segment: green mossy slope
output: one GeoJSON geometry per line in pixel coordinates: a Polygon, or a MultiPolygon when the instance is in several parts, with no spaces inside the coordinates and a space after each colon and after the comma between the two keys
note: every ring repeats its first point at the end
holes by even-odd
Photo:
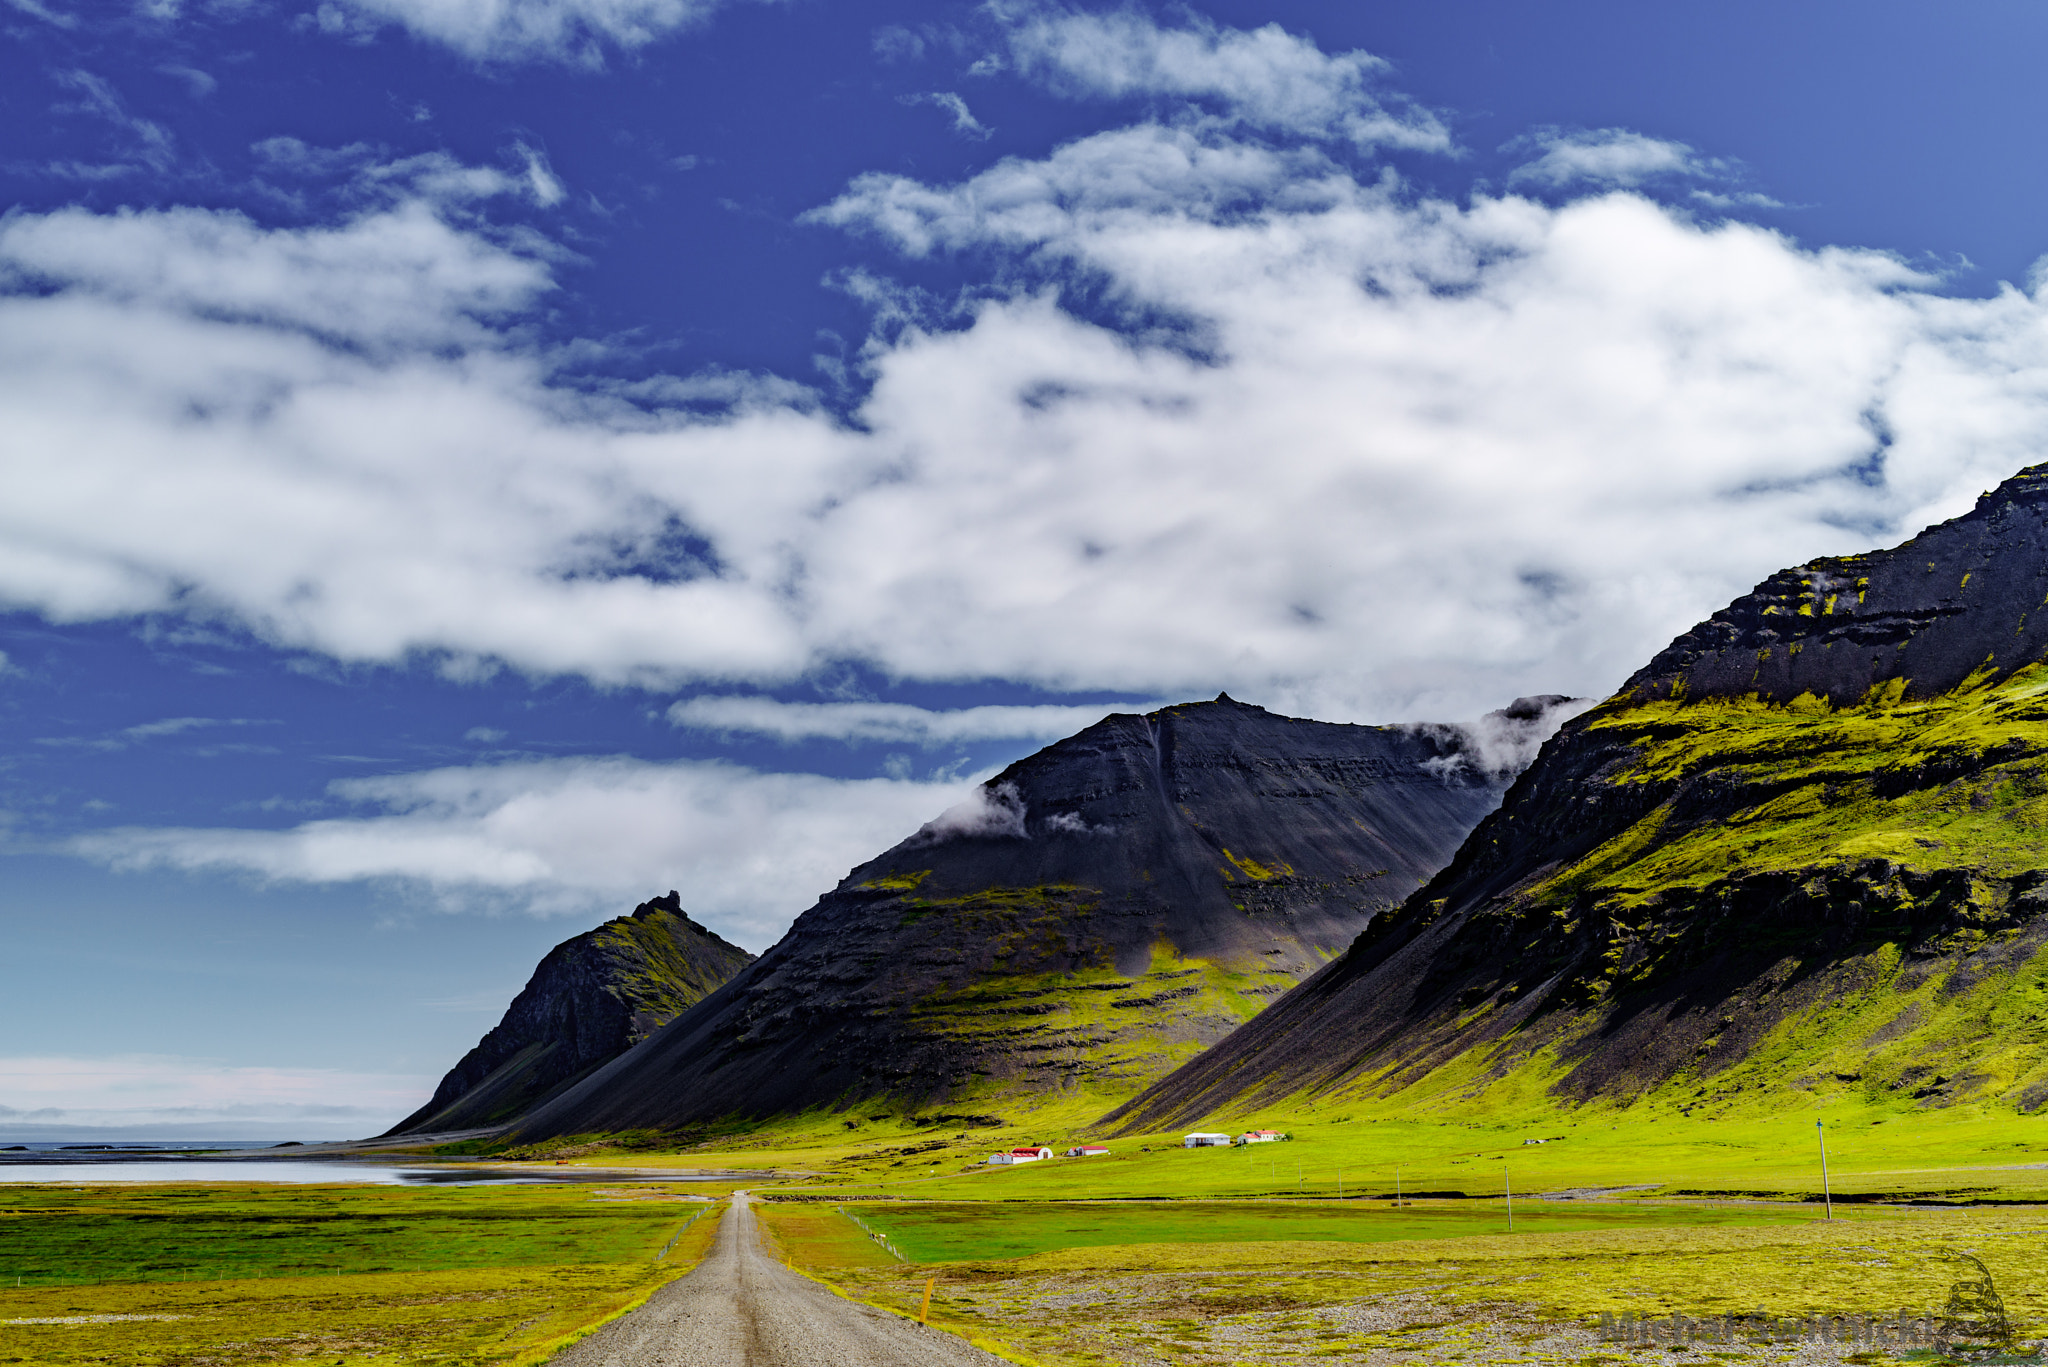
{"type": "Polygon", "coordinates": [[[1534,1115],[1572,1104],[1659,1102],[1717,1114],[1850,1090],[1878,1108],[1988,1103],[2026,1114],[2048,1102],[2048,679],[2033,612],[2048,599],[2048,477],[2037,468],[1985,496],[1975,511],[1892,550],[1788,570],[1677,641],[1614,697],[1566,726],[1442,874],[1271,1011],[1109,1119],[1129,1134],[1314,1097],[1353,1096],[1380,1114],[1534,1115]]]}

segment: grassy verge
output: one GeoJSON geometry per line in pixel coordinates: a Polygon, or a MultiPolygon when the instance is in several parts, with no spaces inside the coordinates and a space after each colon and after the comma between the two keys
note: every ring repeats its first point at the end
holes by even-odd
{"type": "MultiPolygon", "coordinates": [[[[1978,1274],[1953,1254],[1968,1251],[1988,1268],[2023,1338],[2048,1333],[2048,1287],[2037,1251],[2048,1228],[2048,1213],[2006,1210],[1983,1212],[1869,1212],[1861,1219],[1752,1226],[1636,1227],[1369,1243],[1322,1241],[1163,1243],[1075,1248],[1008,1261],[968,1260],[931,1266],[843,1266],[821,1270],[852,1295],[909,1310],[935,1274],[934,1314],[1006,1341],[1049,1367],[1166,1363],[1184,1367],[1245,1363],[1417,1363],[1776,1362],[1792,1356],[1792,1345],[1728,1344],[1644,1352],[1602,1342],[1599,1315],[1769,1316],[1779,1323],[1827,1316],[1940,1313],[1953,1280],[1978,1274]]],[[[1801,1362],[1884,1362],[1901,1354],[1810,1342],[1798,1351],[1801,1362]]]]}
{"type": "Polygon", "coordinates": [[[169,1367],[174,1364],[440,1362],[518,1366],[538,1362],[700,1261],[718,1221],[709,1213],[678,1231],[705,1207],[667,1192],[579,1187],[414,1188],[110,1187],[75,1189],[0,1187],[0,1363],[111,1363],[169,1367]]]}

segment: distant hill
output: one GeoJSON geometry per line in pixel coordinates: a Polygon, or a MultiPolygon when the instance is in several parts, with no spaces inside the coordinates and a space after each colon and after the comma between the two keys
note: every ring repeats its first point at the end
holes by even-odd
{"type": "Polygon", "coordinates": [[[431,1101],[388,1133],[441,1132],[495,1125],[513,1119],[632,1047],[743,969],[754,957],[691,920],[682,910],[677,892],[641,904],[635,911],[558,945],[543,960],[498,1024],[445,1076],[431,1101]]]}
{"type": "Polygon", "coordinates": [[[2048,466],[2033,467],[1983,497],[1972,511],[1886,552],[1820,560],[1780,573],[1675,641],[1605,703],[1567,723],[1442,873],[1271,1010],[1107,1118],[1109,1128],[1136,1133],[1318,1096],[1445,1115],[1649,1096],[1691,1114],[1845,1093],[1903,1108],[1983,1100],[2031,1112],[2048,1096],[2048,515],[2048,466]]]}
{"type": "Polygon", "coordinates": [[[1528,699],[1475,729],[1338,725],[1295,719],[1225,698],[1109,719],[1009,767],[962,805],[850,874],[753,965],[646,1043],[541,1108],[518,1127],[525,1139],[642,1128],[673,1130],[729,1116],[766,1116],[881,1100],[907,1111],[982,1115],[1013,1103],[1064,1098],[1098,1106],[1130,1094],[1225,1034],[1308,974],[1438,869],[1503,792],[1518,754],[1531,753],[1561,699],[1528,699]]]}

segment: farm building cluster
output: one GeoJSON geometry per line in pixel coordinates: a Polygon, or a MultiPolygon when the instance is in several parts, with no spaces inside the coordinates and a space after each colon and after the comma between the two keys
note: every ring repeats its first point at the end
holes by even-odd
{"type": "MultiPolygon", "coordinates": [[[[1183,1148],[1222,1147],[1279,1141],[1290,1137],[1285,1132],[1269,1129],[1258,1129],[1235,1135],[1221,1132],[1195,1132],[1184,1135],[1182,1143],[1183,1148]]],[[[983,1162],[993,1165],[1012,1165],[1052,1159],[1054,1150],[1043,1146],[1025,1146],[993,1153],[983,1162]]],[[[1108,1155],[1111,1151],[1106,1145],[1086,1144],[1067,1148],[1060,1156],[1070,1158],[1108,1155]]]]}
{"type": "MultiPolygon", "coordinates": [[[[987,1164],[1006,1165],[1051,1159],[1054,1155],[1049,1147],[1027,1146],[991,1154],[985,1161],[987,1164]]],[[[1061,1156],[1071,1158],[1106,1155],[1111,1152],[1106,1146],[1090,1144],[1072,1147],[1064,1151],[1061,1156]]]]}
{"type": "Polygon", "coordinates": [[[1220,1132],[1194,1132],[1184,1135],[1182,1147],[1189,1148],[1236,1146],[1256,1143],[1273,1142],[1287,1137],[1283,1132],[1269,1129],[1247,1131],[1236,1136],[1220,1132]]]}

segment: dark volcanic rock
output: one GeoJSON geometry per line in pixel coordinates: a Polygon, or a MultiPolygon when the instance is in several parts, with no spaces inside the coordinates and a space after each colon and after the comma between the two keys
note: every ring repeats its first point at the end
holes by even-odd
{"type": "MultiPolygon", "coordinates": [[[[1143,1132],[1340,1088],[1350,1097],[1423,1097],[1454,1058],[1465,1098],[1514,1073],[1565,1101],[1622,1100],[1682,1084],[1689,1106],[1796,1085],[1901,1091],[1919,1070],[1964,1077],[1980,1057],[2000,1057],[1994,1078],[2018,1083],[2048,1068],[2048,1051],[1977,1019],[2048,936],[2048,702],[2048,465],[2028,470],[1982,498],[1974,510],[1889,551],[1823,560],[1779,574],[1674,642],[1605,703],[1567,723],[1442,872],[1297,991],[1105,1120],[1122,1132],[1143,1132]],[[1760,1045],[1796,1016],[1804,1051],[1765,1064],[1760,1045]]],[[[1964,1094],[1927,1090],[1924,1105],[1964,1094]]]]}
{"type": "MultiPolygon", "coordinates": [[[[648,1127],[672,1129],[727,1116],[761,1116],[887,1096],[908,1109],[1089,1090],[1108,1100],[1131,1091],[1225,1033],[1316,967],[1436,870],[1499,797],[1506,780],[1471,734],[1454,728],[1344,726],[1288,718],[1223,698],[1142,715],[1117,715],[1008,768],[968,802],[849,875],[749,969],[646,1043],[539,1110],[519,1127],[524,1138],[648,1127]]],[[[1556,699],[1538,699],[1491,723],[1524,735],[1541,728],[1556,699]]]]}
{"type": "Polygon", "coordinates": [[[1842,707],[1860,701],[1874,684],[1897,678],[1908,681],[1905,697],[1928,697],[1949,691],[1980,671],[1994,679],[2048,655],[2048,549],[2041,536],[2048,509],[2048,465],[2025,470],[1982,498],[1971,513],[1930,529],[1895,550],[1820,559],[1778,574],[1672,643],[1624,686],[1644,698],[1755,694],[1778,703],[1811,693],[1842,707]]]}
{"type": "Polygon", "coordinates": [[[633,1046],[738,973],[754,957],[694,922],[682,910],[673,890],[596,929],[560,944],[545,957],[499,1023],[445,1076],[431,1101],[388,1133],[442,1132],[488,1126],[511,1120],[633,1046]]]}

